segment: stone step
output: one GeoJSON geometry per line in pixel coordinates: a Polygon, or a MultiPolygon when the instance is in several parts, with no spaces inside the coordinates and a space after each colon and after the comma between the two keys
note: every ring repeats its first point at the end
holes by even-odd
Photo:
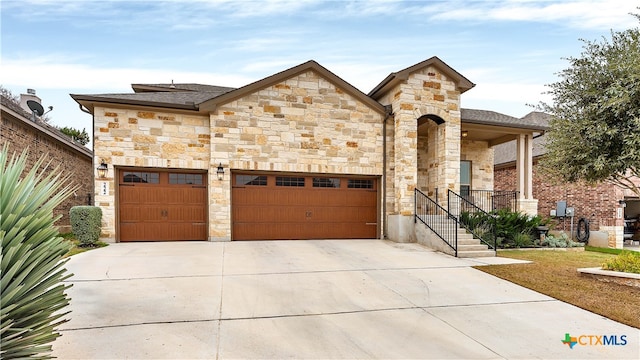
{"type": "Polygon", "coordinates": [[[458,257],[460,258],[481,257],[494,257],[496,256],[496,252],[492,250],[476,251],[460,251],[459,249],[458,253],[458,257]]]}

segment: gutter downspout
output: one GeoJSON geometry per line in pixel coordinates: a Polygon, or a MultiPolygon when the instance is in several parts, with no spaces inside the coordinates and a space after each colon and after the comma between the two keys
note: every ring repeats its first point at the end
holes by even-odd
{"type": "Polygon", "coordinates": [[[84,108],[82,104],[79,104],[79,107],[81,111],[86,113],[88,114],[92,114],[88,109],[84,108]]]}
{"type": "Polygon", "coordinates": [[[386,105],[385,108],[386,112],[383,121],[383,173],[382,177],[383,197],[382,212],[383,210],[383,239],[387,239],[387,223],[386,219],[387,209],[387,180],[386,182],[387,176],[387,122],[388,118],[394,116],[391,105],[386,105]]]}

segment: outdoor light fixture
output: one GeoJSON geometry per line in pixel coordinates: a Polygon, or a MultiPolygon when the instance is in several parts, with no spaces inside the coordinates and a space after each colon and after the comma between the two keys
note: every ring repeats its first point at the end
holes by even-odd
{"type": "Polygon", "coordinates": [[[101,160],[101,163],[97,168],[98,177],[101,178],[106,178],[108,169],[108,167],[104,160],[101,160]]]}
{"type": "Polygon", "coordinates": [[[627,206],[625,205],[627,205],[625,200],[619,200],[619,203],[620,207],[624,207],[623,208],[627,206]]]}
{"type": "Polygon", "coordinates": [[[216,175],[217,173],[217,179],[220,181],[222,181],[224,177],[224,169],[221,162],[217,168],[216,175]]]}
{"type": "Polygon", "coordinates": [[[468,135],[468,131],[465,130],[461,132],[461,136],[462,138],[466,138],[468,135]]]}

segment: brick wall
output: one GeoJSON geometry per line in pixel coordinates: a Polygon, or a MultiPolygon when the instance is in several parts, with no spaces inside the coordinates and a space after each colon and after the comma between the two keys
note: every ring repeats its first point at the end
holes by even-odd
{"type": "Polygon", "coordinates": [[[71,174],[73,183],[80,186],[78,190],[54,210],[54,216],[63,216],[55,223],[63,233],[70,231],[69,211],[73,206],[82,205],[87,205],[87,194],[93,194],[93,184],[92,180],[93,172],[90,152],[84,153],[74,149],[69,145],[39,130],[38,127],[25,124],[20,120],[8,115],[2,112],[0,138],[3,145],[8,143],[10,147],[10,152],[22,152],[25,148],[29,149],[26,172],[30,170],[39,159],[48,154],[53,167],[57,166],[65,174],[71,174]]]}
{"type": "MultiPolygon", "coordinates": [[[[621,220],[617,218],[618,199],[621,199],[618,189],[609,184],[600,184],[596,186],[591,186],[583,184],[551,184],[540,172],[536,161],[533,168],[533,197],[539,200],[538,207],[538,214],[548,217],[552,209],[556,209],[556,201],[567,200],[567,207],[574,207],[575,213],[574,225],[580,217],[590,218],[591,230],[598,230],[600,226],[621,226],[621,220]]],[[[494,190],[516,190],[516,172],[515,165],[509,167],[496,169],[494,175],[494,190]]],[[[570,220],[560,221],[559,227],[566,226],[566,231],[570,229],[570,220]]]]}

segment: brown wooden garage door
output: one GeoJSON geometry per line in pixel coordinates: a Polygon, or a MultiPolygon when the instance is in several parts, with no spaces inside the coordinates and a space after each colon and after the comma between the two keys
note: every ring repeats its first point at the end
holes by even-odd
{"type": "Polygon", "coordinates": [[[207,202],[206,173],[189,173],[150,171],[125,170],[119,172],[119,235],[120,241],[163,241],[186,240],[207,240],[207,202]]]}
{"type": "Polygon", "coordinates": [[[234,173],[232,193],[233,240],[309,239],[336,239],[377,238],[377,179],[294,175],[247,174],[234,173]]]}

